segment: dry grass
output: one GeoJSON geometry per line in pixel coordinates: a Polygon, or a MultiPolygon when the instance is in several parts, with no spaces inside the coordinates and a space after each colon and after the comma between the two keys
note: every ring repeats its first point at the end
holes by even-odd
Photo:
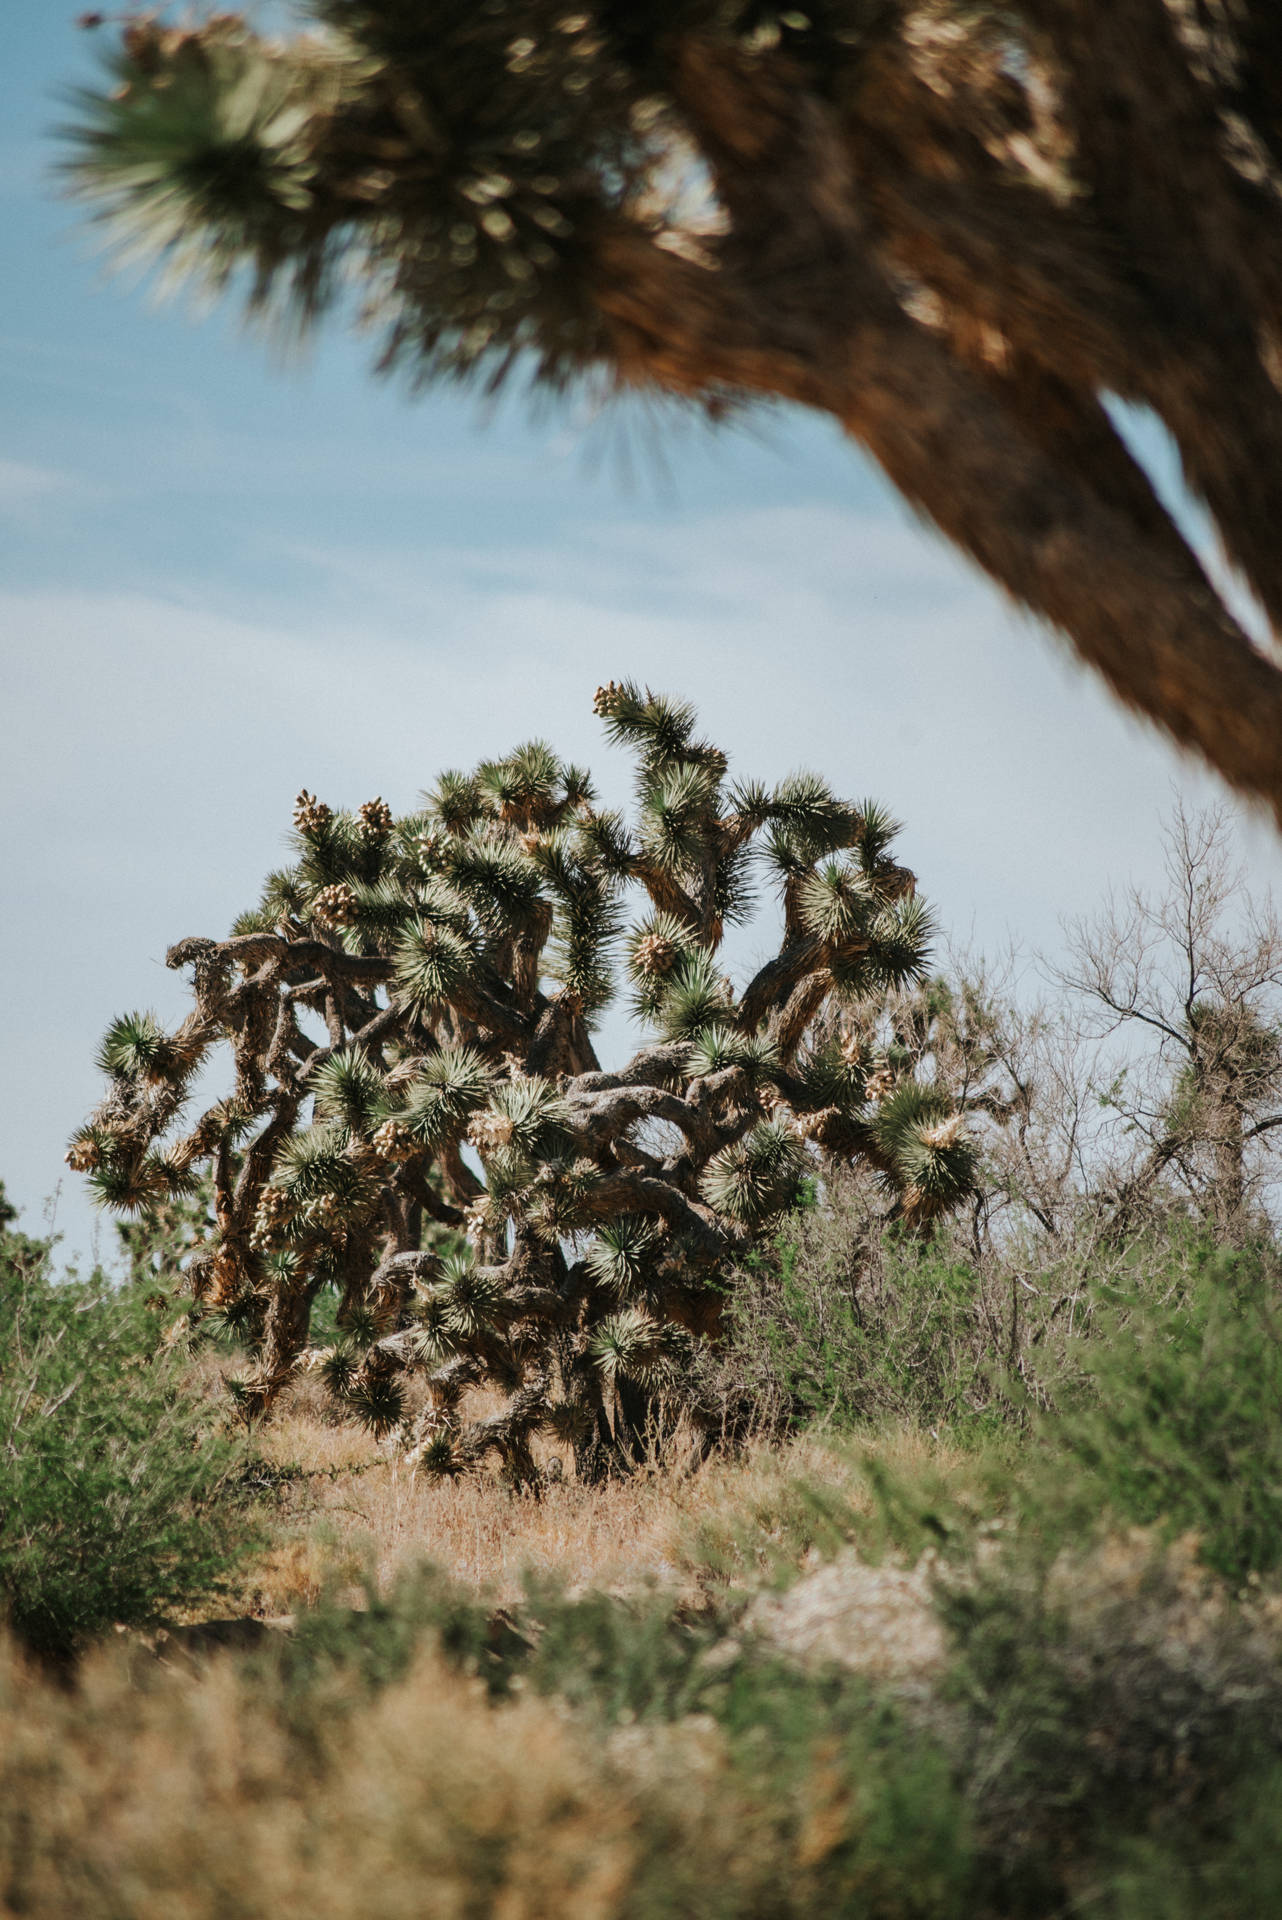
{"type": "MultiPolygon", "coordinates": [[[[302,1470],[286,1488],[272,1546],[250,1570],[245,1610],[265,1615],[290,1613],[330,1592],[354,1600],[363,1577],[383,1588],[402,1570],[427,1559],[465,1586],[504,1604],[520,1596],[527,1576],[556,1581],[575,1593],[592,1588],[618,1593],[655,1583],[682,1589],[690,1599],[709,1584],[768,1573],[778,1561],[800,1560],[815,1526],[814,1489],[825,1490],[854,1514],[871,1512],[872,1501],[850,1457],[812,1440],[756,1449],[737,1461],[717,1457],[693,1471],[669,1468],[595,1486],[568,1479],[549,1485],[540,1499],[513,1494],[494,1472],[446,1482],[421,1475],[357,1428],[334,1424],[319,1403],[300,1393],[258,1434],[259,1451],[279,1468],[302,1470]]],[[[895,1464],[910,1469],[926,1463],[945,1475],[961,1467],[962,1455],[906,1430],[882,1448],[895,1464]]]]}
{"type": "Polygon", "coordinates": [[[252,1603],[257,1611],[286,1612],[315,1600],[326,1586],[354,1582],[364,1571],[382,1587],[407,1566],[429,1559],[447,1570],[462,1584],[505,1602],[520,1593],[524,1574],[557,1579],[572,1587],[626,1588],[648,1578],[676,1579],[674,1527],[692,1483],[658,1474],[590,1488],[569,1480],[549,1486],[540,1500],[513,1494],[494,1472],[446,1482],[423,1475],[352,1427],[334,1426],[305,1404],[289,1407],[259,1435],[260,1451],[277,1466],[301,1468],[304,1476],[287,1489],[278,1542],[253,1572],[252,1603]]]}

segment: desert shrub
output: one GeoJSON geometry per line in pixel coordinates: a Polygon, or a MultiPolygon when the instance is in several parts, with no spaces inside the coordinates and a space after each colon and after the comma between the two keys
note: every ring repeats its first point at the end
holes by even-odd
{"type": "Polygon", "coordinates": [[[1073,1486],[1090,1479],[1090,1500],[1127,1521],[1205,1528],[1212,1560],[1225,1573],[1268,1570],[1282,1558],[1282,1476],[1279,1472],[1282,1263],[1268,1240],[1226,1249],[1202,1225],[1178,1214],[1153,1217],[1127,1235],[1105,1236],[1089,1201],[1058,1237],[974,1249],[955,1223],[922,1238],[884,1227],[874,1195],[853,1184],[828,1190],[820,1204],[787,1217],[768,1248],[740,1265],[729,1284],[722,1342],[705,1391],[745,1428],[772,1435],[812,1428],[834,1434],[916,1429],[968,1446],[1033,1439],[1074,1462],[1073,1486]]]}
{"type": "Polygon", "coordinates": [[[45,1655],[62,1656],[111,1623],[140,1624],[217,1592],[252,1536],[247,1506],[237,1496],[231,1473],[239,1449],[219,1431],[206,1400],[184,1381],[181,1365],[163,1348],[160,1318],[137,1292],[114,1293],[104,1280],[55,1282],[46,1244],[10,1240],[0,1262],[0,1607],[25,1645],[45,1655]]]}
{"type": "Polygon", "coordinates": [[[1122,1287],[1105,1288],[1097,1304],[1090,1338],[1078,1344],[1079,1384],[1042,1428],[1051,1455],[1049,1475],[1030,1474],[1023,1498],[1027,1509],[1043,1516],[1065,1499],[1120,1521],[1161,1527],[1167,1535],[1196,1532],[1204,1562],[1233,1582],[1275,1572],[1282,1562],[1282,1275],[1276,1251],[1265,1244],[1237,1252],[1197,1239],[1174,1243],[1165,1292],[1139,1296],[1122,1287]]]}
{"type": "Polygon", "coordinates": [[[138,1652],[99,1651],[73,1695],[51,1691],[0,1658],[0,1902],[17,1911],[65,1915],[314,1913],[326,1920],[365,1914],[375,1875],[381,1915],[587,1914],[603,1920],[740,1920],[851,1912],[870,1920],[1040,1920],[1089,1900],[1112,1920],[1271,1911],[1278,1857],[1276,1810],[1259,1794],[1282,1758],[1282,1677],[1275,1630],[1192,1559],[1137,1536],[1046,1564],[1012,1547],[950,1575],[939,1597],[953,1652],[935,1688],[894,1689],[843,1668],[788,1659],[732,1600],[692,1617],[672,1595],[615,1596],[531,1590],[523,1604],[493,1616],[437,1573],[409,1575],[355,1618],[323,1609],[289,1638],[176,1675],[138,1652]]]}
{"type": "Polygon", "coordinates": [[[874,1920],[948,1920],[967,1911],[973,1869],[967,1815],[942,1744],[848,1674],[800,1673],[768,1647],[728,1637],[729,1616],[692,1623],[668,1600],[539,1593],[482,1639],[455,1632],[468,1606],[438,1576],[414,1576],[386,1595],[377,1619],[338,1624],[177,1679],[136,1656],[125,1670],[115,1649],[96,1655],[73,1699],[25,1682],[0,1657],[0,1906],[67,1916],[138,1913],[363,1916],[376,1878],[380,1915],[590,1915],[630,1920],[858,1912],[874,1920]]]}
{"type": "MultiPolygon", "coordinates": [[[[1076,1331],[1060,1342],[1030,1346],[1016,1370],[976,1317],[970,1344],[939,1342],[968,1400],[991,1394],[985,1420],[951,1420],[949,1434],[973,1452],[972,1469],[949,1479],[932,1466],[889,1459],[880,1439],[946,1411],[947,1368],[931,1364],[928,1320],[917,1343],[899,1343],[883,1322],[863,1375],[846,1375],[866,1392],[842,1400],[861,1473],[875,1504],[875,1525],[864,1515],[857,1530],[861,1545],[880,1539],[910,1553],[944,1540],[966,1553],[984,1516],[1011,1522],[1048,1563],[1065,1547],[1133,1526],[1155,1529],[1164,1541],[1193,1534],[1203,1563],[1237,1585],[1282,1567],[1282,1268],[1271,1244],[1228,1250],[1177,1223],[1130,1244],[1101,1284],[1073,1267],[1036,1275],[1042,1300],[1075,1297],[1076,1331]]],[[[942,1287],[939,1251],[926,1247],[908,1264],[901,1249],[896,1256],[910,1283],[895,1294],[896,1313],[942,1287]]]]}
{"type": "Polygon", "coordinates": [[[789,1216],[770,1246],[740,1266],[729,1288],[725,1333],[711,1392],[742,1409],[740,1418],[766,1432],[792,1431],[816,1422],[835,1432],[895,1421],[976,1441],[1026,1421],[1026,1395],[1007,1391],[1004,1375],[1011,1357],[1027,1337],[1028,1311],[1021,1292],[1012,1304],[1010,1271],[1004,1261],[975,1261],[949,1233],[920,1238],[885,1226],[875,1197],[853,1186],[835,1189],[810,1211],[789,1216]]]}
{"type": "Polygon", "coordinates": [[[1244,1790],[1282,1755],[1282,1671],[1275,1621],[1237,1605],[1221,1583],[1196,1563],[1191,1540],[1164,1550],[1140,1531],[1081,1553],[1065,1548],[1049,1563],[1017,1537],[1006,1550],[950,1572],[939,1602],[954,1647],[947,1691],[960,1709],[965,1730],[966,1796],[999,1904],[1020,1914],[1058,1911],[1064,1887],[1088,1861],[1109,1880],[1141,1835],[1149,1839],[1148,1868],[1211,1858],[1231,1840],[1244,1790]]]}
{"type": "Polygon", "coordinates": [[[1126,1846],[1112,1883],[1097,1905],[1103,1920],[1239,1920],[1246,1915],[1263,1915],[1282,1911],[1282,1829],[1277,1810],[1282,1801],[1282,1770],[1275,1765],[1252,1781],[1236,1782],[1235,1809],[1226,1838],[1218,1845],[1204,1849],[1199,1857],[1186,1848],[1177,1852],[1143,1837],[1126,1846]]]}

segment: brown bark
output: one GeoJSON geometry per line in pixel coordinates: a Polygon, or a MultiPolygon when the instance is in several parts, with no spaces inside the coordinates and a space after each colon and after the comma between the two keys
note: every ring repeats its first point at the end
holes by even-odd
{"type": "MultiPolygon", "coordinates": [[[[911,316],[865,246],[853,213],[842,213],[831,134],[793,126],[768,157],[780,182],[776,204],[744,163],[741,179],[727,161],[720,182],[734,208],[756,179],[755,226],[783,227],[804,179],[816,174],[824,183],[819,234],[811,233],[806,299],[774,305],[759,276],[763,257],[786,269],[797,237],[731,242],[718,269],[681,258],[635,229],[602,233],[597,246],[597,299],[612,324],[620,376],[693,397],[772,394],[827,411],[864,445],[907,499],[1017,600],[1061,630],[1125,703],[1205,758],[1239,789],[1265,802],[1282,823],[1282,674],[1257,650],[1217,596],[1198,561],[1090,402],[1072,405],[1062,382],[1057,401],[1067,423],[1057,438],[1045,420],[1031,428],[1028,397],[963,365],[942,337],[911,316]],[[1107,461],[1099,477],[1092,467],[1095,452],[1107,461]]],[[[702,143],[716,151],[716,131],[700,123],[702,143]]],[[[738,105],[745,121],[755,98],[749,90],[738,105]]]]}
{"type": "MultiPolygon", "coordinates": [[[[249,239],[229,212],[259,304],[289,285],[307,324],[333,296],[344,249],[382,286],[388,338],[383,365],[419,358],[425,374],[470,366],[469,333],[497,385],[532,345],[540,375],[556,383],[602,364],[621,381],[691,397],[714,414],[744,399],[783,399],[828,412],[866,447],[906,498],[1022,605],[1060,629],[1121,698],[1282,818],[1282,681],[1222,603],[1106,420],[1109,393],[1154,409],[1176,439],[1189,484],[1211,509],[1224,547],[1282,633],[1282,543],[1276,536],[1282,444],[1282,36],[1275,0],[1024,0],[1008,8],[886,3],[857,11],[858,35],[828,38],[842,15],[747,38],[714,8],[692,32],[681,8],[645,25],[602,7],[593,44],[603,84],[581,150],[550,186],[512,187],[523,216],[545,193],[563,253],[522,276],[530,304],[517,320],[469,328],[483,289],[437,272],[442,206],[469,163],[476,130],[449,100],[421,101],[419,80],[439,55],[495,58],[492,44],[431,9],[368,74],[354,61],[340,88],[316,85],[315,49],[263,45],[232,15],[181,31],[134,19],[124,35],[140,98],[180,70],[205,72],[214,49],[251,46],[302,89],[310,157],[305,214],[263,201],[249,239]],[[683,226],[623,122],[642,88],[680,121],[714,188],[719,220],[683,226]]],[[[523,1045],[525,1020],[537,1012],[532,935],[508,996],[479,994],[460,1014],[523,1045]]],[[[716,940],[715,909],[697,872],[669,882],[655,868],[652,887],[702,938],[716,940]]],[[[79,184],[90,192],[149,198],[104,159],[95,128],[79,184]]],[[[320,941],[314,965],[335,1003],[372,982],[320,941]]],[[[192,237],[225,239],[218,211],[193,209],[192,237]]],[[[112,133],[114,107],[133,138],[131,85],[98,116],[112,133]]],[[[536,827],[546,816],[537,801],[512,800],[506,818],[536,827]]],[[[270,964],[279,942],[250,936],[243,964],[270,964]]],[[[173,218],[161,183],[150,211],[173,218]]]]}
{"type": "Polygon", "coordinates": [[[1251,582],[1276,627],[1282,629],[1282,552],[1272,491],[1260,478],[1282,473],[1282,395],[1264,363],[1264,335],[1282,319],[1282,230],[1275,201],[1230,164],[1214,97],[1195,75],[1164,0],[1034,0],[1030,8],[1052,39],[1064,76],[1064,98],[1078,144],[1078,163],[1089,187],[1091,212],[1117,257],[1123,257],[1167,350],[1155,359],[1136,355],[1134,390],[1156,407],[1179,443],[1187,477],[1214,512],[1222,539],[1251,582]]]}

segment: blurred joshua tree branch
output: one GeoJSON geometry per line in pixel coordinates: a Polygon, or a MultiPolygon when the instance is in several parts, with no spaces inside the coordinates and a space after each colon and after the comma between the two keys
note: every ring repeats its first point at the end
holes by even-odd
{"type": "MultiPolygon", "coordinates": [[[[1282,675],[1236,621],[1112,422],[1109,397],[1152,409],[1177,442],[1185,476],[1276,631],[1282,618],[1282,384],[1282,36],[1268,0],[827,0],[793,11],[750,0],[600,0],[568,13],[560,0],[308,0],[313,30],[286,42],[259,36],[235,13],[171,28],[149,13],[127,19],[101,91],[81,91],[68,171],[127,257],[160,262],[169,280],[246,292],[251,310],[304,332],[357,288],[360,321],[381,333],[381,362],[417,382],[476,377],[491,390],[516,370],[557,391],[580,379],[674,395],[716,414],[763,397],[824,410],[869,450],[909,501],[1022,604],[1061,630],[1118,695],[1282,817],[1282,675]]],[[[713,910],[692,874],[693,896],[663,901],[679,918],[713,910]]]]}
{"type": "Polygon", "coordinates": [[[655,1394],[678,1387],[689,1339],[716,1335],[723,1297],[718,1277],[828,1163],[871,1167],[907,1227],[924,1228],[972,1190],[975,1159],[960,1110],[942,1087],[884,1067],[860,1008],[923,975],[932,930],[911,875],[889,856],[895,825],[874,803],[844,804],[813,776],[795,776],[773,790],[728,787],[725,756],[696,737],[694,711],[631,684],[597,693],[597,712],[639,763],[635,820],[599,808],[587,777],[537,741],[469,773],[445,772],[419,812],[397,819],[380,799],[343,814],[303,791],[295,810],[295,858],[224,940],[187,939],[169,950],[168,965],[191,971],[195,1009],[172,1035],[140,1013],[114,1023],[99,1054],[109,1089],[67,1154],[108,1206],[137,1215],[191,1191],[209,1167],[216,1226],[185,1263],[199,1313],[220,1312],[258,1351],[257,1369],[238,1389],[249,1411],[263,1411],[302,1364],[320,1367],[341,1401],[380,1430],[402,1422],[406,1373],[425,1378],[431,1407],[417,1438],[420,1458],[444,1473],[497,1449],[518,1479],[531,1477],[530,1435],[549,1425],[589,1458],[636,1445],[655,1394]],[[785,919],[781,950],[738,995],[717,964],[724,929],[749,907],[754,871],[778,888],[785,919]],[[619,1072],[602,1072],[590,1037],[594,1019],[614,996],[619,945],[635,1013],[657,1033],[619,1072]],[[192,1123],[184,1118],[196,1076],[218,1045],[231,1047],[234,1087],[192,1123]],[[338,1345],[309,1349],[311,1303],[326,1284],[341,1290],[338,1345]],[[505,1413],[477,1427],[460,1424],[463,1394],[482,1380],[506,1394],[505,1413]],[[628,889],[647,906],[625,929],[628,889]]]}

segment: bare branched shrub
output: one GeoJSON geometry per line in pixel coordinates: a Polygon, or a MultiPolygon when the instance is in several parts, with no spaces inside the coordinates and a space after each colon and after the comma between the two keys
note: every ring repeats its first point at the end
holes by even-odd
{"type": "Polygon", "coordinates": [[[1258,895],[1232,857],[1228,817],[1218,810],[1193,816],[1178,806],[1169,823],[1166,836],[1167,887],[1157,898],[1135,890],[1110,901],[1101,916],[1073,926],[1071,958],[1056,977],[1076,1002],[1083,1030],[1097,1040],[1122,1040],[1103,1096],[1132,1143],[1118,1200],[1121,1212],[1132,1215],[1165,1190],[1212,1224],[1220,1239],[1238,1240],[1260,1226],[1273,1202],[1282,1132],[1282,926],[1270,897],[1258,895]]]}

